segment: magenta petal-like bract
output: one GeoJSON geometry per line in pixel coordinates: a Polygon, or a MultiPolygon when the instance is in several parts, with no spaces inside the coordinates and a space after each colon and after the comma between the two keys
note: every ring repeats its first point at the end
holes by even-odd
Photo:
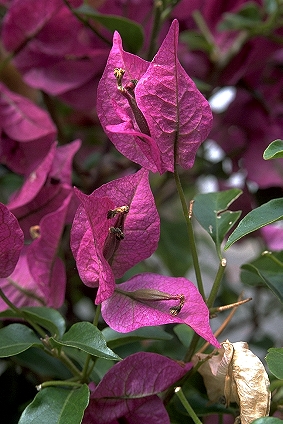
{"type": "Polygon", "coordinates": [[[6,206],[0,203],[0,276],[1,278],[9,276],[13,271],[19,258],[20,253],[23,247],[24,242],[24,238],[23,233],[15,216],[10,212],[6,206]]]}
{"type": "Polygon", "coordinates": [[[61,239],[62,234],[66,221],[69,204],[73,194],[70,192],[61,205],[57,210],[44,216],[40,222],[40,237],[34,240],[29,247],[27,254],[27,259],[30,271],[33,277],[43,294],[46,300],[53,299],[53,306],[61,306],[64,300],[66,280],[64,266],[61,261],[57,256],[57,253],[61,239]]]}
{"type": "Polygon", "coordinates": [[[178,27],[178,21],[174,20],[164,41],[149,66],[146,72],[138,83],[135,92],[138,106],[146,117],[151,133],[152,138],[156,140],[161,153],[163,168],[170,171],[174,171],[174,151],[176,155],[176,163],[186,169],[192,168],[197,150],[202,142],[207,138],[212,126],[212,113],[209,104],[196,87],[181,65],[177,57],[178,39],[179,32],[178,27]]]}
{"type": "MultiPolygon", "coordinates": [[[[70,191],[58,209],[45,215],[38,224],[38,237],[32,241],[29,245],[25,245],[14,270],[5,278],[0,278],[0,286],[5,294],[17,307],[30,306],[47,306],[57,308],[61,307],[65,298],[66,274],[63,261],[57,255],[62,233],[65,225],[67,212],[73,193],[70,191]]],[[[0,301],[0,310],[7,310],[7,305],[2,301],[0,301]]]]}
{"type": "Polygon", "coordinates": [[[113,329],[119,332],[124,333],[129,332],[144,326],[151,326],[176,323],[184,323],[188,325],[198,334],[203,338],[216,347],[220,346],[213,334],[209,324],[209,311],[199,292],[192,282],[182,277],[171,277],[150,273],[145,273],[136,275],[126,282],[116,286],[116,290],[113,295],[102,304],[102,315],[107,324],[113,329]],[[126,292],[132,292],[144,289],[156,290],[173,295],[183,295],[185,299],[184,305],[177,316],[170,315],[170,308],[178,305],[178,300],[147,300],[139,301],[128,296],[127,297],[126,292]],[[121,289],[125,293],[121,293],[121,289]]]}
{"type": "Polygon", "coordinates": [[[85,195],[77,190],[75,190],[82,204],[78,209],[73,224],[71,238],[72,249],[82,281],[88,286],[99,287],[96,303],[99,303],[111,296],[115,287],[115,279],[123,276],[126,271],[139,262],[147,258],[156,250],[160,231],[160,222],[159,217],[150,188],[148,170],[142,169],[136,173],[123,177],[105,184],[97,189],[90,195],[85,195]],[[103,251],[110,227],[115,226],[116,217],[107,219],[108,210],[127,205],[130,211],[125,215],[124,230],[124,237],[120,242],[111,259],[111,267],[103,255],[103,251]]]}
{"type": "Polygon", "coordinates": [[[1,162],[8,166],[13,171],[27,176],[31,171],[37,167],[47,154],[52,144],[55,140],[56,132],[56,128],[47,112],[39,107],[28,99],[20,95],[9,90],[5,85],[0,83],[0,140],[1,162]]]}
{"type": "Polygon", "coordinates": [[[98,97],[97,110],[99,118],[106,133],[118,150],[128,158],[154,172],[174,171],[174,167],[176,163],[187,169],[192,168],[197,150],[202,142],[207,138],[212,126],[212,114],[208,102],[198,90],[193,82],[182,67],[177,57],[178,35],[178,22],[174,20],[165,39],[152,62],[147,62],[137,56],[128,53],[123,50],[121,37],[116,31],[113,40],[113,46],[104,72],[98,87],[98,97]],[[124,71],[119,90],[114,72],[115,67],[124,71]],[[136,102],[136,107],[131,105],[136,102]],[[145,120],[148,125],[143,125],[145,120]]]}
{"type": "Polygon", "coordinates": [[[149,423],[160,424],[165,424],[169,423],[168,415],[163,404],[157,401],[155,395],[165,390],[186,374],[192,367],[191,363],[183,364],[158,354],[146,352],[139,352],[129,356],[119,363],[115,364],[105,375],[91,394],[90,401],[86,414],[90,422],[103,424],[122,417],[128,414],[134,418],[137,410],[137,419],[136,424],[141,424],[141,417],[147,418],[149,423]],[[154,404],[158,411],[151,411],[154,404]]]}
{"type": "Polygon", "coordinates": [[[154,172],[161,171],[160,166],[160,154],[155,140],[148,136],[144,137],[136,122],[132,111],[127,100],[118,89],[114,73],[114,68],[121,68],[125,70],[125,81],[138,80],[142,77],[149,65],[148,62],[137,56],[124,51],[122,45],[122,41],[118,32],[115,32],[113,39],[113,45],[102,77],[98,85],[97,98],[97,112],[101,123],[106,133],[115,146],[124,156],[146,168],[154,172]]]}
{"type": "Polygon", "coordinates": [[[13,1],[4,21],[2,37],[5,47],[8,51],[12,51],[17,50],[36,35],[56,12],[61,5],[60,0],[50,0],[47,2],[44,0],[17,0],[13,1]]]}

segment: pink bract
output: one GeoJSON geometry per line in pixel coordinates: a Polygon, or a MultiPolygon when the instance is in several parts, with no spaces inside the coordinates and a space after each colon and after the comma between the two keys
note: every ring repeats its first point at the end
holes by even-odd
{"type": "MultiPolygon", "coordinates": [[[[61,259],[57,256],[57,252],[66,220],[67,211],[73,193],[69,193],[59,208],[51,213],[45,215],[39,223],[37,238],[23,248],[19,259],[13,272],[5,278],[0,278],[0,287],[8,298],[12,302],[18,307],[29,306],[47,306],[57,308],[63,305],[65,297],[66,276],[64,265],[61,259]]],[[[0,310],[6,310],[8,307],[1,299],[0,304],[0,310]]]]}
{"type": "Polygon", "coordinates": [[[173,172],[175,163],[186,169],[193,167],[196,152],[201,143],[205,140],[212,126],[212,114],[208,103],[179,63],[177,56],[178,30],[178,22],[174,20],[165,39],[152,62],[148,62],[135,55],[125,52],[122,47],[122,41],[119,34],[115,32],[112,47],[105,70],[98,87],[98,95],[97,110],[99,118],[106,133],[117,149],[124,155],[135,162],[154,172],[158,171],[162,173],[167,170],[173,172]],[[117,82],[113,73],[115,68],[119,68],[125,71],[121,85],[136,84],[133,97],[136,102],[136,109],[143,117],[147,123],[149,129],[149,133],[143,130],[126,97],[117,87],[117,82]]]}
{"type": "Polygon", "coordinates": [[[10,212],[6,206],[0,203],[0,276],[1,278],[9,276],[15,268],[17,262],[24,243],[24,238],[23,233],[15,216],[10,212]]]}
{"type": "Polygon", "coordinates": [[[100,303],[112,295],[115,287],[115,279],[123,276],[126,271],[139,262],[147,258],[156,250],[160,231],[160,221],[149,184],[148,170],[142,169],[136,173],[110,182],[97,189],[89,196],[75,190],[82,204],[78,209],[73,223],[71,235],[71,246],[82,281],[87,285],[93,287],[99,287],[95,303],[100,303]],[[107,218],[108,211],[122,206],[129,206],[129,212],[125,215],[124,232],[124,238],[120,242],[111,259],[111,266],[105,258],[103,252],[110,229],[115,223],[117,217],[107,218]]]}
{"type": "MultiPolygon", "coordinates": [[[[76,140],[66,145],[57,147],[55,142],[51,147],[47,155],[31,173],[27,175],[21,188],[13,194],[8,204],[8,207],[18,219],[27,240],[29,237],[29,230],[30,226],[38,224],[41,219],[47,214],[59,208],[70,193],[74,193],[71,184],[71,173],[73,156],[80,147],[80,140],[76,140]]],[[[69,205],[69,215],[67,220],[73,219],[74,209],[78,203],[75,195],[69,205]]]]}
{"type": "Polygon", "coordinates": [[[129,332],[144,326],[151,326],[178,323],[184,323],[188,325],[198,334],[203,338],[216,347],[220,346],[213,334],[209,324],[209,311],[199,292],[192,282],[182,277],[171,277],[150,273],[144,273],[136,275],[124,283],[117,285],[113,295],[102,303],[102,315],[107,324],[116,331],[123,333],[129,332]],[[178,306],[178,300],[145,300],[141,301],[127,295],[127,292],[134,292],[137,290],[147,290],[147,289],[160,291],[172,295],[183,295],[185,299],[184,305],[178,314],[174,317],[170,312],[170,308],[178,306]]]}
{"type": "Polygon", "coordinates": [[[13,171],[23,175],[28,175],[43,159],[48,153],[51,146],[55,142],[56,129],[48,113],[26,98],[9,90],[2,84],[0,84],[0,119],[1,123],[0,134],[1,134],[0,145],[1,154],[0,161],[9,167],[13,171]]]}
{"type": "Polygon", "coordinates": [[[191,369],[192,363],[180,363],[158,354],[146,352],[139,352],[129,356],[119,363],[115,364],[105,375],[91,394],[90,401],[83,422],[96,424],[111,423],[122,417],[127,417],[127,422],[132,423],[141,424],[146,419],[152,424],[169,424],[169,418],[162,401],[158,398],[157,394],[165,390],[182,377],[191,369]]]}

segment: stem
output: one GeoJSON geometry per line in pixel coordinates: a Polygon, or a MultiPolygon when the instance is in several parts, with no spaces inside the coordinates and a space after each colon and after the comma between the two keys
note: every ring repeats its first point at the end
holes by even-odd
{"type": "Polygon", "coordinates": [[[275,257],[273,253],[269,251],[264,251],[262,254],[262,256],[266,256],[274,262],[281,267],[283,267],[283,262],[279,260],[279,259],[275,257]]]}
{"type": "Polygon", "coordinates": [[[160,0],[155,0],[154,5],[154,16],[153,25],[150,38],[150,42],[148,51],[147,56],[147,60],[152,60],[153,57],[156,51],[157,38],[160,28],[162,21],[161,22],[162,6],[162,1],[160,0]]]}
{"type": "Polygon", "coordinates": [[[194,422],[196,424],[202,424],[202,423],[199,419],[189,403],[184,394],[181,387],[180,386],[175,388],[175,392],[182,404],[194,422]]]}
{"type": "MultiPolygon", "coordinates": [[[[82,381],[87,381],[90,372],[89,369],[89,365],[92,358],[90,354],[88,354],[85,361],[83,369],[81,375],[82,375],[81,380],[82,381]]],[[[97,327],[100,315],[101,309],[101,305],[97,305],[95,312],[94,320],[93,321],[93,325],[97,327]]],[[[94,365],[94,362],[93,363],[94,365]]]]}
{"type": "Polygon", "coordinates": [[[217,295],[223,276],[226,266],[226,260],[227,259],[223,258],[220,263],[219,266],[211,291],[206,303],[208,308],[211,308],[213,305],[217,295]]]}
{"type": "Polygon", "coordinates": [[[0,296],[3,300],[10,308],[12,310],[19,316],[33,327],[33,328],[40,336],[44,338],[46,335],[45,331],[42,328],[27,317],[24,311],[16,307],[6,296],[2,290],[1,288],[0,291],[0,296]]]}
{"type": "Polygon", "coordinates": [[[62,144],[66,144],[67,142],[64,132],[62,120],[58,116],[54,99],[44,91],[41,91],[45,105],[57,129],[57,137],[58,141],[62,144]]]}
{"type": "Polygon", "coordinates": [[[196,350],[197,345],[199,341],[200,337],[197,333],[195,333],[190,344],[190,346],[185,356],[184,361],[185,362],[189,362],[191,359],[193,355],[196,350]]]}
{"type": "Polygon", "coordinates": [[[97,305],[95,312],[94,320],[93,321],[93,325],[97,327],[101,311],[101,305],[99,305],[101,304],[97,305]]]}
{"type": "Polygon", "coordinates": [[[80,21],[87,27],[92,31],[103,41],[109,46],[113,45],[112,44],[112,43],[96,30],[96,28],[92,26],[89,22],[89,20],[78,13],[73,9],[68,0],[63,0],[63,1],[66,6],[76,18],[80,21]]]}
{"type": "Polygon", "coordinates": [[[82,385],[82,384],[78,382],[66,381],[54,380],[52,381],[48,381],[44,382],[36,387],[38,391],[39,391],[44,388],[52,386],[64,386],[64,387],[68,386],[77,387],[81,387],[82,385]]]}
{"type": "Polygon", "coordinates": [[[185,220],[186,221],[189,240],[193,262],[197,283],[199,292],[205,300],[204,290],[203,286],[199,263],[194,234],[191,219],[191,214],[188,214],[188,209],[185,198],[179,175],[176,168],[176,162],[174,168],[174,176],[177,189],[181,203],[185,220]]]}
{"type": "MultiPolygon", "coordinates": [[[[53,356],[57,357],[61,362],[65,364],[68,369],[74,374],[72,375],[79,377],[81,380],[82,374],[81,372],[74,364],[65,353],[65,352],[62,351],[57,354],[51,356],[53,356]]],[[[53,353],[51,350],[51,354],[53,353]]]]}
{"type": "Polygon", "coordinates": [[[219,58],[220,54],[219,49],[216,42],[215,43],[215,39],[206,22],[199,10],[195,10],[192,12],[192,16],[198,28],[208,43],[211,47],[212,51],[211,50],[210,56],[211,60],[217,62],[219,58]]]}

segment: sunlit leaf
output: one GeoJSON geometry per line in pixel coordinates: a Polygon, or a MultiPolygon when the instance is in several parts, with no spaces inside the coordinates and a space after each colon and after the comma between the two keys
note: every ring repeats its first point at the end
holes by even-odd
{"type": "Polygon", "coordinates": [[[241,195],[242,191],[235,188],[227,191],[199,194],[195,196],[193,207],[193,215],[212,238],[216,245],[217,250],[220,254],[220,248],[225,236],[238,219],[241,213],[240,211],[234,212],[227,210],[230,205],[241,195]]]}
{"type": "Polygon", "coordinates": [[[105,340],[101,332],[95,326],[88,322],[80,322],[73,325],[64,335],[61,340],[53,339],[52,338],[52,342],[56,345],[67,346],[77,348],[91,355],[107,359],[119,360],[121,358],[113,352],[110,348],[108,348],[105,340]]]}
{"type": "Polygon", "coordinates": [[[260,257],[250,263],[242,265],[241,270],[241,278],[244,283],[251,285],[261,285],[263,284],[269,288],[283,304],[283,263],[281,263],[283,258],[282,252],[276,252],[269,254],[260,256],[260,257]]]}
{"type": "Polygon", "coordinates": [[[283,198],[278,198],[270,201],[262,205],[248,213],[245,217],[241,220],[236,228],[230,236],[224,248],[227,249],[234,243],[240,239],[248,234],[257,230],[264,226],[282,219],[283,217],[283,198]]]}
{"type": "Polygon", "coordinates": [[[278,139],[270,143],[270,144],[265,150],[263,154],[263,158],[266,160],[278,158],[283,158],[283,140],[278,139]]]}
{"type": "Polygon", "coordinates": [[[279,379],[283,379],[283,348],[270,348],[266,357],[266,361],[268,365],[269,369],[273,375],[274,375],[279,379]]]}

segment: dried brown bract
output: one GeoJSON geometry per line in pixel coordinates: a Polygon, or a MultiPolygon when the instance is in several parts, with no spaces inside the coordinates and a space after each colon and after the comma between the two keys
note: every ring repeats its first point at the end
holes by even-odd
{"type": "Polygon", "coordinates": [[[241,342],[231,343],[227,340],[222,343],[222,348],[218,350],[218,354],[210,357],[204,354],[197,354],[194,358],[195,363],[196,362],[210,358],[200,366],[198,370],[203,377],[209,399],[213,402],[217,402],[224,398],[227,407],[231,402],[235,402],[239,405],[240,411],[240,417],[236,419],[235,423],[240,421],[243,424],[248,424],[257,418],[268,416],[270,407],[270,401],[269,380],[267,374],[263,365],[259,358],[250,351],[246,342],[241,342]]]}

